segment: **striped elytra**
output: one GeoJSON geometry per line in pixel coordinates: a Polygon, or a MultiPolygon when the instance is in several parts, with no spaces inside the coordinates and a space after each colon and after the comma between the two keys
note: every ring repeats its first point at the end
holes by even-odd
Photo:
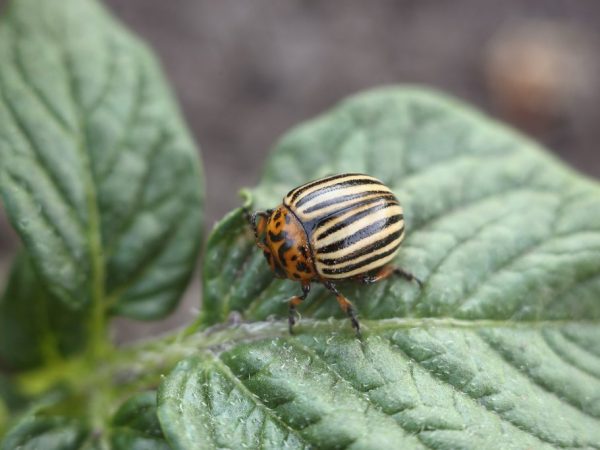
{"type": "Polygon", "coordinates": [[[357,334],[360,328],[352,305],[337,289],[335,283],[342,280],[357,280],[366,284],[376,282],[395,274],[422,285],[418,279],[408,272],[390,265],[404,237],[404,222],[403,211],[398,200],[390,189],[374,177],[355,173],[347,173],[327,177],[312,181],[291,190],[284,198],[282,204],[271,210],[253,213],[250,220],[254,230],[256,241],[276,276],[299,281],[302,286],[302,296],[293,296],[289,303],[290,313],[289,317],[290,333],[295,322],[295,308],[308,296],[311,282],[319,282],[335,294],[340,306],[350,318],[357,334]]]}
{"type": "Polygon", "coordinates": [[[303,226],[313,253],[316,272],[323,278],[332,279],[342,279],[356,276],[366,272],[370,272],[389,263],[394,257],[404,237],[404,224],[402,208],[391,190],[380,181],[370,176],[359,174],[344,174],[327,177],[306,184],[292,190],[285,196],[283,203],[298,219],[303,226]]]}

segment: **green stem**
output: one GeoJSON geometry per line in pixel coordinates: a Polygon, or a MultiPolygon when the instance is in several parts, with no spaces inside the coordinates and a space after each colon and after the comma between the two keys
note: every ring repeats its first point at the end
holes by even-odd
{"type": "Polygon", "coordinates": [[[88,356],[91,361],[100,361],[109,348],[109,341],[107,337],[106,314],[104,292],[104,266],[101,256],[101,245],[99,237],[99,230],[93,230],[94,224],[98,225],[97,220],[90,220],[92,229],[90,231],[90,251],[92,255],[92,287],[91,298],[92,302],[89,329],[89,337],[90,339],[88,356]]]}
{"type": "MultiPolygon", "coordinates": [[[[105,272],[105,262],[103,253],[101,223],[93,164],[89,152],[89,143],[87,139],[87,124],[81,101],[78,97],[78,78],[74,76],[75,72],[68,47],[62,50],[62,56],[69,80],[69,88],[72,104],[81,119],[79,125],[79,131],[77,147],[80,158],[85,169],[83,173],[85,194],[88,219],[87,241],[90,261],[90,291],[91,309],[88,326],[88,342],[87,351],[84,357],[87,364],[88,371],[92,374],[110,353],[111,344],[108,338],[106,313],[105,272]]],[[[110,411],[106,404],[106,393],[110,386],[110,379],[99,378],[96,385],[90,385],[89,418],[93,431],[101,431],[105,425],[105,420],[110,411]]],[[[99,443],[102,448],[106,447],[101,440],[99,443]]]]}
{"type": "MultiPolygon", "coordinates": [[[[158,384],[162,375],[169,372],[178,361],[202,351],[225,344],[232,345],[239,342],[288,336],[288,321],[275,321],[273,322],[260,322],[237,325],[218,325],[196,334],[186,335],[185,329],[160,338],[141,342],[115,351],[108,354],[101,367],[92,365],[86,360],[71,360],[53,367],[20,375],[18,381],[26,393],[35,395],[48,389],[60,381],[66,381],[77,395],[95,391],[102,395],[109,391],[117,394],[131,392],[132,388],[158,384]]],[[[394,318],[396,319],[362,320],[364,336],[400,329],[421,328],[459,328],[463,329],[500,328],[530,328],[559,327],[574,322],[566,320],[532,322],[528,321],[519,322],[500,320],[475,320],[471,321],[447,318],[394,318]]],[[[324,321],[305,319],[296,327],[297,334],[344,333],[353,338],[353,332],[345,319],[324,321]]],[[[597,324],[597,322],[580,321],[579,324],[597,324]]]]}

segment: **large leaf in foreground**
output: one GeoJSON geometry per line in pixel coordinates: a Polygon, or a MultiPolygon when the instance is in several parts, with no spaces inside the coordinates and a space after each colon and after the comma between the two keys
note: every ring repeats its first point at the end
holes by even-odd
{"type": "MultiPolygon", "coordinates": [[[[338,314],[336,302],[319,288],[300,309],[304,317],[296,336],[287,336],[284,322],[250,324],[252,335],[226,333],[193,358],[182,361],[161,386],[158,413],[167,439],[175,449],[191,449],[199,441],[204,448],[442,448],[600,448],[600,189],[596,184],[577,176],[526,139],[455,102],[435,94],[413,89],[388,88],[354,97],[327,114],[292,131],[279,144],[254,195],[256,208],[274,207],[289,188],[324,174],[348,171],[365,172],[378,177],[392,187],[404,205],[408,235],[396,262],[425,280],[423,290],[403,280],[389,280],[374,286],[342,288],[358,307],[365,332],[362,341],[355,339],[347,320],[337,321],[326,318],[338,314]]],[[[290,281],[275,281],[253,243],[239,209],[218,225],[209,240],[205,270],[205,309],[199,326],[222,321],[235,310],[249,320],[263,319],[273,314],[285,317],[286,300],[300,288],[290,281]]]]}
{"type": "Polygon", "coordinates": [[[385,319],[368,323],[369,332],[361,342],[353,337],[345,322],[304,323],[296,337],[287,337],[285,323],[259,324],[253,334],[240,334],[241,339],[251,339],[250,343],[230,344],[231,332],[222,336],[225,346],[217,346],[179,364],[163,384],[159,397],[159,417],[168,440],[175,449],[217,448],[282,448],[417,449],[424,448],[451,449],[600,448],[600,330],[597,325],[556,325],[545,323],[532,327],[507,323],[451,322],[440,319],[422,320],[385,319]]]}
{"type": "Polygon", "coordinates": [[[139,318],[162,316],[175,305],[190,275],[198,248],[201,223],[201,189],[197,152],[183,125],[155,61],[144,46],[123,29],[94,0],[66,0],[58,2],[39,0],[18,0],[11,3],[0,26],[0,189],[10,220],[22,238],[36,268],[44,282],[56,297],[73,306],[104,303],[117,313],[139,318]]]}

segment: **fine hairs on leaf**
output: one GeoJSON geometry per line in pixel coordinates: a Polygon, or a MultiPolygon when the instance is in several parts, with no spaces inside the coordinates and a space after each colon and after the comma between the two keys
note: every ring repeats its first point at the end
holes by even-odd
{"type": "Polygon", "coordinates": [[[198,318],[176,333],[117,348],[111,344],[107,327],[113,315],[149,320],[163,317],[176,306],[192,272],[201,242],[203,178],[195,149],[152,55],[94,0],[13,0],[0,23],[0,191],[6,212],[23,243],[0,301],[0,368],[10,369],[0,375],[0,449],[101,450],[282,449],[600,449],[600,186],[564,166],[532,141],[444,94],[416,86],[388,86],[351,96],[321,115],[291,130],[275,145],[258,186],[244,192],[245,206],[258,210],[276,207],[291,188],[326,175],[354,171],[377,177],[394,191],[404,208],[407,235],[395,262],[423,280],[423,288],[402,279],[389,279],[373,285],[340,284],[339,289],[355,304],[364,330],[359,340],[330,294],[317,283],[299,310],[302,316],[292,337],[287,329],[287,299],[300,293],[299,283],[275,279],[253,239],[241,207],[227,214],[208,235],[202,260],[202,307],[198,318]]]}

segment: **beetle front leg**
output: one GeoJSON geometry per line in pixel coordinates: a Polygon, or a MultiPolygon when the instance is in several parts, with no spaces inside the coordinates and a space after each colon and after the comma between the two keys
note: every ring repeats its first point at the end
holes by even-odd
{"type": "Polygon", "coordinates": [[[352,326],[355,330],[357,337],[361,338],[360,329],[360,325],[358,320],[352,303],[344,296],[339,292],[334,284],[330,282],[325,282],[324,284],[327,289],[331,291],[335,295],[337,300],[340,307],[346,314],[349,318],[351,322],[352,326]]]}
{"type": "Polygon", "coordinates": [[[364,284],[372,284],[387,278],[393,275],[402,277],[409,281],[415,281],[419,286],[420,288],[424,287],[422,281],[411,273],[401,268],[397,268],[392,266],[385,266],[378,272],[372,275],[364,275],[359,278],[360,282],[364,284]]]}
{"type": "Polygon", "coordinates": [[[305,283],[307,284],[302,284],[302,290],[303,292],[301,296],[295,296],[290,299],[288,303],[289,307],[289,311],[288,320],[289,330],[290,334],[293,334],[293,327],[296,322],[296,313],[297,315],[296,307],[304,301],[308,295],[311,287],[310,283],[305,283]]]}

